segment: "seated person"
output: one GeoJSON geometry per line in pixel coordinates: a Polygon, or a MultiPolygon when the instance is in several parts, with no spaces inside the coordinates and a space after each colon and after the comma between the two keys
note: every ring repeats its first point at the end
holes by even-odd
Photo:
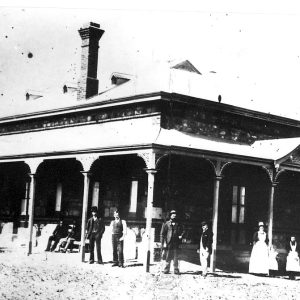
{"type": "Polygon", "coordinates": [[[51,236],[49,237],[46,249],[44,250],[47,251],[54,251],[61,238],[66,234],[66,227],[62,219],[61,219],[54,230],[51,236]]]}
{"type": "Polygon", "coordinates": [[[76,221],[74,220],[73,220],[72,224],[68,226],[68,232],[66,237],[60,239],[57,245],[55,252],[59,252],[60,251],[65,253],[70,246],[72,246],[72,245],[75,240],[76,225],[76,221]]]}

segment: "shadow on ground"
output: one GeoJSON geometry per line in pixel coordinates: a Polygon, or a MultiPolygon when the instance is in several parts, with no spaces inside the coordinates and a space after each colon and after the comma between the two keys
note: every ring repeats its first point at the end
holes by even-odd
{"type": "MultiPolygon", "coordinates": [[[[206,276],[210,277],[214,277],[231,278],[242,278],[242,276],[231,275],[227,274],[210,273],[206,276]]],[[[200,271],[188,271],[186,272],[182,272],[179,274],[184,275],[200,275],[203,273],[200,271]]]]}
{"type": "Polygon", "coordinates": [[[8,252],[12,252],[10,251],[12,250],[6,247],[0,247],[0,253],[8,252]]]}

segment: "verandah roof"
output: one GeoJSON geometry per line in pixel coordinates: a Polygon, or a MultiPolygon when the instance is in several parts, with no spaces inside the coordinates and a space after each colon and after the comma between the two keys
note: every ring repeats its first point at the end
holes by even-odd
{"type": "Polygon", "coordinates": [[[160,116],[153,116],[150,118],[141,118],[124,120],[64,128],[39,131],[7,135],[0,136],[0,160],[19,158],[31,156],[54,156],[62,153],[66,154],[71,153],[90,151],[111,151],[123,149],[129,149],[147,146],[156,145],[166,147],[176,147],[185,151],[193,150],[201,152],[202,151],[223,154],[227,156],[240,157],[252,159],[262,159],[268,161],[277,161],[293,152],[300,144],[300,138],[291,138],[257,141],[250,145],[240,144],[231,142],[221,139],[210,138],[193,134],[178,131],[174,129],[170,130],[164,129],[160,127],[160,116]]]}
{"type": "Polygon", "coordinates": [[[186,133],[175,130],[168,130],[162,129],[156,141],[157,144],[168,146],[174,146],[209,151],[230,154],[236,156],[244,156],[254,158],[276,161],[284,157],[294,151],[300,144],[300,138],[289,138],[266,140],[260,140],[255,142],[251,145],[233,143],[225,140],[205,137],[194,134],[186,133]]]}
{"type": "Polygon", "coordinates": [[[59,153],[67,153],[87,151],[92,151],[98,149],[110,148],[111,149],[130,146],[138,144],[140,145],[149,144],[155,140],[159,132],[159,124],[153,127],[153,123],[158,117],[151,118],[143,118],[132,120],[124,120],[86,125],[39,131],[16,134],[0,136],[0,160],[6,157],[38,156],[51,155],[55,155],[59,153]]]}

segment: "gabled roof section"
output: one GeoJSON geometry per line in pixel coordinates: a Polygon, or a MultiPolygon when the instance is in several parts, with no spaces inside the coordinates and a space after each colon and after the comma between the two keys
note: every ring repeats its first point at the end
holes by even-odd
{"type": "Polygon", "coordinates": [[[179,63],[174,66],[171,67],[171,69],[175,69],[182,70],[195,73],[201,75],[202,75],[197,69],[189,60],[184,60],[186,61],[183,61],[179,63]]]}

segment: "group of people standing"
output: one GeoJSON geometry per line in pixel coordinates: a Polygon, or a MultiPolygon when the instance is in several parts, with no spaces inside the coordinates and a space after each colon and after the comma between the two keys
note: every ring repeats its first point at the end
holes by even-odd
{"type": "MultiPolygon", "coordinates": [[[[169,274],[172,260],[175,274],[180,274],[179,267],[179,247],[185,234],[184,229],[177,218],[177,214],[175,210],[171,210],[167,221],[163,223],[160,234],[162,251],[162,257],[165,262],[164,273],[169,274]]],[[[265,275],[269,275],[270,270],[278,270],[278,264],[276,260],[276,253],[273,248],[268,246],[268,239],[263,222],[259,222],[258,229],[253,236],[253,247],[251,253],[249,264],[249,273],[265,275]]],[[[102,237],[105,231],[105,225],[103,220],[98,214],[97,207],[92,207],[91,210],[92,217],[88,219],[86,231],[86,237],[89,241],[90,254],[89,263],[91,264],[95,262],[94,251],[96,245],[97,259],[96,263],[103,264],[101,249],[101,243],[102,237]]],[[[118,210],[114,210],[114,220],[110,222],[110,227],[112,235],[113,262],[112,266],[124,267],[124,256],[123,252],[124,246],[124,239],[127,232],[127,228],[126,221],[121,219],[118,210]]],[[[66,226],[61,219],[53,233],[49,238],[46,251],[58,251],[65,252],[71,246],[75,239],[74,237],[76,229],[76,223],[74,220],[71,225],[66,226]]],[[[201,224],[202,230],[199,246],[197,250],[202,270],[202,277],[207,277],[208,265],[212,251],[213,237],[213,233],[210,229],[207,222],[203,221],[201,224]]],[[[300,247],[297,242],[295,236],[291,236],[287,246],[287,252],[286,269],[290,279],[294,279],[296,273],[300,273],[300,266],[299,253],[300,247]]]]}
{"type": "MultiPolygon", "coordinates": [[[[173,261],[174,269],[174,274],[180,274],[179,267],[179,262],[178,258],[179,254],[179,245],[181,244],[184,233],[183,226],[178,222],[176,210],[170,211],[169,219],[162,225],[161,232],[161,242],[166,263],[164,269],[164,273],[167,274],[170,272],[171,261],[173,261]]],[[[89,239],[90,249],[90,257],[89,262],[90,264],[94,263],[94,248],[96,244],[98,264],[103,264],[101,252],[101,241],[105,228],[104,222],[97,214],[97,207],[92,207],[91,211],[92,216],[87,223],[87,238],[89,239]]],[[[123,252],[124,246],[124,240],[127,230],[126,220],[121,220],[117,209],[114,213],[114,220],[111,222],[110,227],[112,234],[113,262],[112,266],[124,267],[124,256],[123,252]]],[[[209,228],[207,222],[203,221],[201,224],[202,228],[202,232],[198,251],[202,268],[202,273],[203,277],[207,277],[208,264],[212,250],[213,234],[209,228]]]]}
{"type": "MultiPolygon", "coordinates": [[[[270,270],[278,270],[278,264],[276,260],[276,253],[273,248],[268,246],[269,243],[267,235],[265,231],[265,227],[263,222],[259,222],[258,227],[258,231],[255,232],[253,236],[253,246],[250,258],[249,265],[249,273],[265,275],[269,275],[270,270]]],[[[296,240],[295,236],[291,236],[288,242],[287,247],[287,251],[288,253],[286,261],[286,271],[288,272],[290,280],[295,278],[295,274],[300,272],[299,251],[299,247],[296,240]]]]}
{"type": "MultiPolygon", "coordinates": [[[[89,249],[90,255],[89,260],[89,264],[93,264],[95,260],[94,250],[96,246],[97,258],[96,264],[103,264],[101,249],[101,242],[105,229],[105,225],[103,219],[99,216],[97,207],[91,207],[91,217],[88,219],[86,229],[86,238],[89,242],[89,249]]],[[[45,251],[65,252],[71,245],[74,241],[75,231],[76,230],[75,221],[73,221],[71,225],[66,225],[61,218],[49,239],[45,251]]],[[[124,256],[123,252],[124,246],[124,238],[127,232],[127,228],[126,221],[121,219],[118,210],[114,210],[114,220],[111,222],[110,227],[112,234],[113,263],[112,266],[124,267],[124,256]]]]}
{"type": "MultiPolygon", "coordinates": [[[[102,256],[101,251],[101,240],[105,230],[105,225],[103,219],[98,216],[98,212],[97,207],[92,207],[91,211],[92,217],[88,220],[87,225],[87,237],[89,240],[90,250],[90,254],[89,263],[92,264],[94,263],[94,249],[96,244],[97,258],[98,258],[97,263],[99,264],[103,264],[102,256]]],[[[127,232],[127,228],[126,221],[121,219],[118,210],[114,210],[114,219],[115,220],[111,221],[110,227],[112,234],[113,261],[112,266],[124,267],[124,256],[123,252],[124,246],[124,238],[127,232]]]]}
{"type": "MultiPolygon", "coordinates": [[[[171,210],[169,218],[162,226],[160,235],[161,237],[162,257],[165,261],[165,267],[163,272],[167,275],[170,271],[171,262],[173,259],[174,274],[180,274],[178,261],[179,247],[182,241],[184,234],[184,230],[182,226],[177,219],[177,214],[175,210],[171,210]]],[[[206,221],[201,222],[202,232],[199,244],[197,251],[199,253],[202,270],[202,276],[205,277],[207,276],[208,263],[212,252],[213,234],[211,230],[210,230],[206,221]]]]}
{"type": "MultiPolygon", "coordinates": [[[[177,219],[177,215],[175,209],[170,212],[169,218],[162,226],[160,236],[161,236],[162,258],[165,262],[164,273],[166,274],[170,273],[170,268],[171,262],[173,259],[174,274],[180,274],[178,261],[179,249],[184,233],[184,229],[177,219]]],[[[259,222],[258,229],[253,236],[253,247],[251,253],[249,265],[249,273],[264,275],[269,275],[270,270],[278,270],[277,253],[273,248],[268,246],[268,239],[264,224],[263,222],[259,222]]],[[[203,278],[207,276],[208,265],[212,251],[213,237],[213,232],[210,230],[207,222],[203,221],[201,224],[202,230],[201,237],[199,242],[197,251],[199,255],[203,278]]],[[[299,253],[300,247],[297,242],[295,236],[291,236],[287,246],[287,251],[286,270],[288,273],[290,279],[294,279],[296,274],[300,272],[300,268],[299,253]]]]}

